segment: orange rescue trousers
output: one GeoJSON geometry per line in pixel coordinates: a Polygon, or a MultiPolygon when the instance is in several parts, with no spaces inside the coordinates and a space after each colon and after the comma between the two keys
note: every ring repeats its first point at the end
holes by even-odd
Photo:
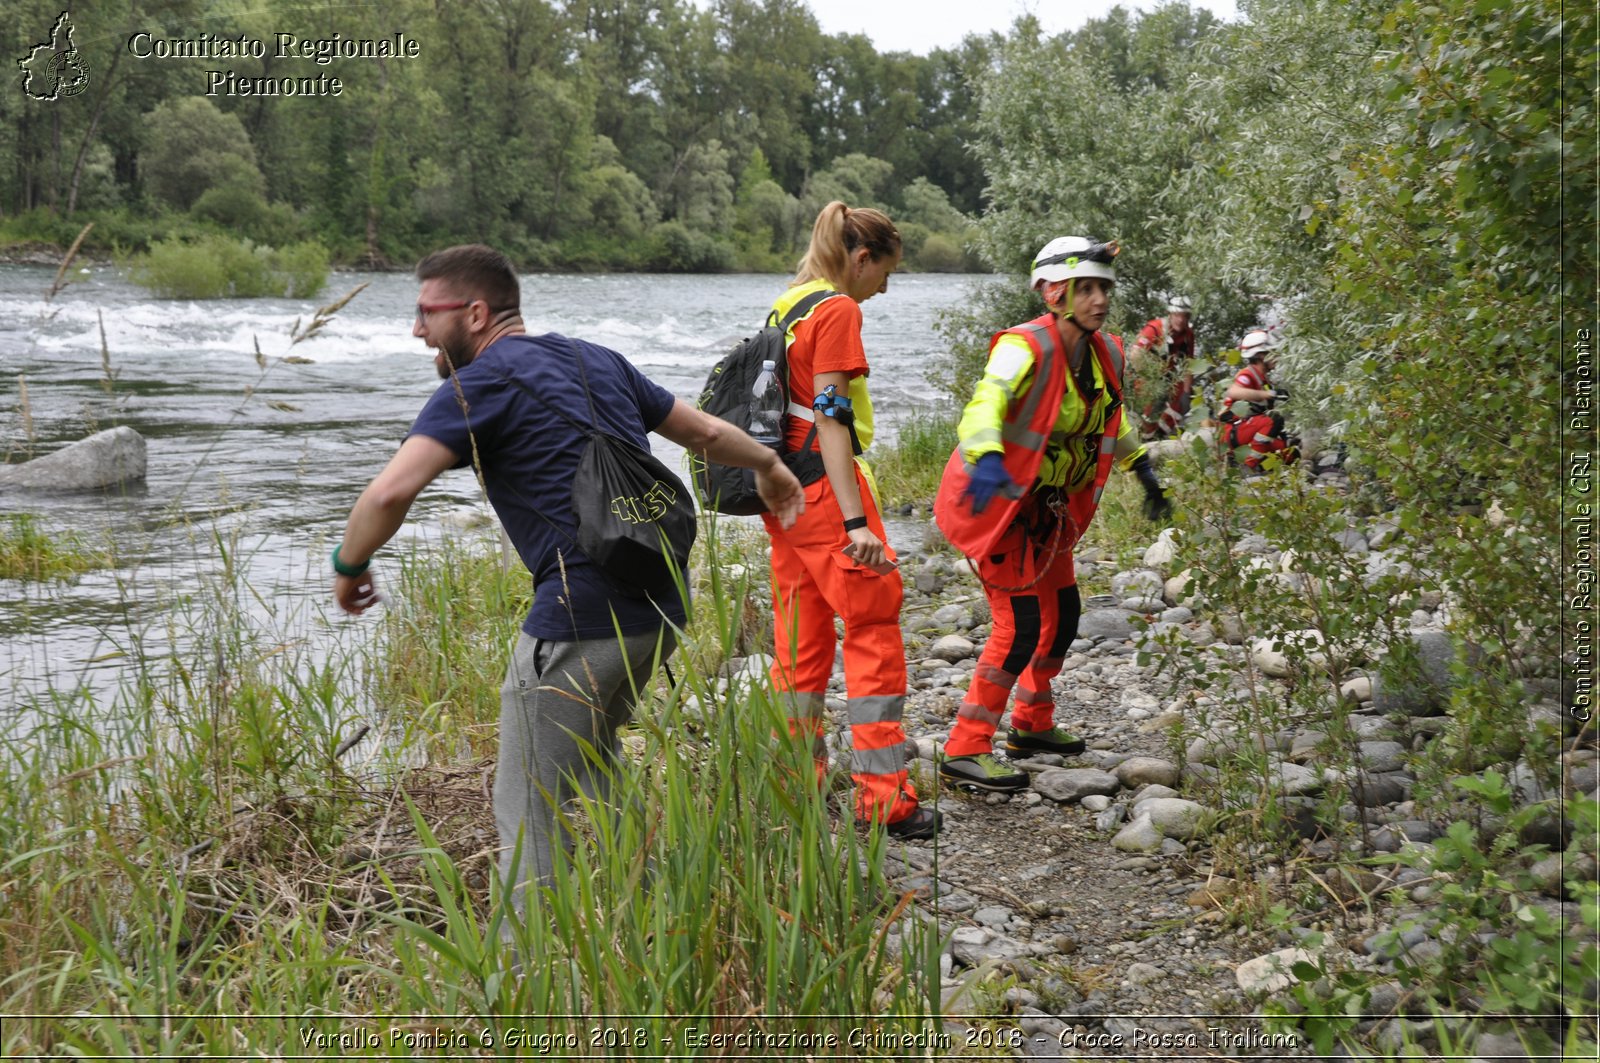
{"type": "MultiPolygon", "coordinates": [[[[1017,690],[1011,725],[1029,731],[1049,730],[1054,724],[1054,702],[1050,682],[1061,670],[1067,649],[1076,638],[1081,606],[1071,549],[1062,548],[1052,559],[1049,547],[1026,535],[1019,521],[1001,539],[994,554],[976,561],[992,613],[992,628],[944,751],[951,757],[992,753],[992,740],[1012,692],[1017,690]]],[[[1082,528],[1092,516],[1092,488],[1067,497],[1069,509],[1082,528]]]]}
{"type": "MultiPolygon", "coordinates": [[[[822,741],[825,697],[835,658],[835,615],[843,619],[845,628],[843,655],[852,745],[852,778],[856,785],[856,818],[892,823],[911,815],[919,805],[905,768],[905,734],[900,723],[908,680],[899,617],[904,588],[898,571],[879,576],[841,553],[850,540],[843,529],[843,515],[827,477],[805,487],[805,511],[791,528],[784,531],[770,514],[763,517],[772,542],[771,566],[775,615],[775,659],[771,674],[775,689],[791,697],[790,736],[810,736],[820,778],[827,765],[822,741]]],[[[871,530],[882,540],[886,535],[868,487],[858,469],[857,482],[871,530]]]]}

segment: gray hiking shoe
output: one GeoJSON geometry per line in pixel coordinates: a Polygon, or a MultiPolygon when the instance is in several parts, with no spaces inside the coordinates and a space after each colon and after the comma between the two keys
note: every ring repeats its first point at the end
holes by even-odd
{"type": "Polygon", "coordinates": [[[1027,773],[1001,761],[991,753],[974,755],[946,756],[941,759],[938,772],[944,780],[966,787],[997,792],[1013,792],[1027,789],[1031,783],[1027,773]]]}

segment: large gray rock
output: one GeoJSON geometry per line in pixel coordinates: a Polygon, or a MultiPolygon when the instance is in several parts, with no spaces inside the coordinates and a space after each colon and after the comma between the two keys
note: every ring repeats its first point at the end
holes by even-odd
{"type": "Polygon", "coordinates": [[[147,469],[146,441],[132,428],[122,426],[96,433],[51,454],[15,465],[0,465],[0,487],[58,490],[96,489],[144,481],[147,469]]]}
{"type": "Polygon", "coordinates": [[[1257,556],[1263,556],[1271,552],[1272,546],[1264,535],[1257,533],[1251,533],[1240,538],[1233,546],[1231,552],[1236,556],[1252,555],[1257,556]]]}
{"type": "Polygon", "coordinates": [[[1079,620],[1078,638],[1098,640],[1125,640],[1132,637],[1133,629],[1128,612],[1119,608],[1088,609],[1079,620]]]}
{"type": "Polygon", "coordinates": [[[1459,657],[1470,667],[1481,659],[1481,650],[1470,644],[1465,645],[1464,654],[1458,651],[1453,639],[1445,632],[1429,630],[1413,631],[1410,636],[1414,642],[1417,668],[1411,675],[1395,678],[1375,677],[1372,684],[1373,711],[1380,713],[1398,712],[1410,716],[1429,716],[1442,711],[1453,683],[1452,669],[1459,657]]]}
{"type": "Polygon", "coordinates": [[[1375,521],[1367,536],[1370,549],[1380,549],[1392,543],[1400,532],[1400,525],[1390,517],[1381,517],[1375,521]]]}
{"type": "Polygon", "coordinates": [[[1162,572],[1167,572],[1177,556],[1176,538],[1178,534],[1177,529],[1167,528],[1160,533],[1156,541],[1145,550],[1143,560],[1145,568],[1162,572]]]}
{"type": "Polygon", "coordinates": [[[1284,763],[1276,766],[1273,770],[1272,781],[1276,789],[1288,796],[1299,796],[1319,793],[1323,787],[1323,781],[1320,775],[1311,769],[1295,763],[1284,763]]]}
{"type": "Polygon", "coordinates": [[[1358,806],[1370,808],[1394,804],[1406,799],[1411,789],[1412,779],[1403,772],[1373,773],[1359,772],[1349,782],[1352,797],[1358,806]]]}
{"type": "Polygon", "coordinates": [[[1170,787],[1176,785],[1180,776],[1179,768],[1171,762],[1157,758],[1136,756],[1123,761],[1114,768],[1113,772],[1125,787],[1132,788],[1147,784],[1157,784],[1170,787]]]}
{"type": "Polygon", "coordinates": [[[1361,741],[1359,745],[1359,757],[1362,765],[1367,771],[1381,773],[1398,771],[1404,769],[1406,758],[1406,748],[1398,742],[1390,741],[1361,741]]]}
{"type": "Polygon", "coordinates": [[[929,656],[952,663],[975,656],[976,650],[974,643],[964,637],[951,634],[938,639],[929,650],[929,656]]]}
{"type": "Polygon", "coordinates": [[[1187,602],[1192,605],[1198,604],[1198,595],[1190,588],[1193,582],[1192,571],[1188,569],[1184,569],[1164,582],[1162,592],[1164,600],[1174,605],[1187,602]]]}
{"type": "Polygon", "coordinates": [[[1334,538],[1346,553],[1357,555],[1365,555],[1369,553],[1369,543],[1365,536],[1355,529],[1345,529],[1335,534],[1334,538]]]}
{"type": "Polygon", "coordinates": [[[1157,830],[1165,837],[1187,840],[1200,834],[1207,815],[1207,809],[1196,802],[1180,798],[1154,798],[1139,801],[1134,807],[1134,813],[1137,818],[1148,818],[1157,830]]]}
{"type": "Polygon", "coordinates": [[[1268,638],[1259,638],[1252,641],[1250,650],[1252,662],[1267,676],[1280,678],[1292,675],[1297,659],[1312,667],[1324,667],[1328,661],[1323,650],[1324,640],[1321,632],[1313,628],[1287,632],[1268,638]],[[1297,654],[1291,659],[1290,652],[1297,654]]]}
{"type": "Polygon", "coordinates": [[[1148,816],[1140,816],[1120,830],[1112,840],[1113,847],[1120,851],[1131,852],[1157,852],[1162,846],[1163,836],[1148,816]]]}
{"type": "Polygon", "coordinates": [[[985,927],[959,927],[951,934],[951,950],[956,961],[965,967],[977,967],[985,963],[996,964],[1042,954],[1047,951],[1044,947],[1017,940],[997,933],[985,927]]]}
{"type": "Polygon", "coordinates": [[[1510,1063],[1532,1058],[1523,1039],[1514,1032],[1481,1033],[1474,1044],[1472,1063],[1510,1063]]]}
{"type": "Polygon", "coordinates": [[[1035,792],[1058,802],[1073,802],[1091,794],[1114,795],[1121,786],[1117,777],[1107,772],[1091,768],[1052,768],[1033,777],[1032,786],[1035,792]]]}
{"type": "Polygon", "coordinates": [[[1159,596],[1162,592],[1164,580],[1160,573],[1149,569],[1134,569],[1118,573],[1111,579],[1111,594],[1116,598],[1159,596]]]}

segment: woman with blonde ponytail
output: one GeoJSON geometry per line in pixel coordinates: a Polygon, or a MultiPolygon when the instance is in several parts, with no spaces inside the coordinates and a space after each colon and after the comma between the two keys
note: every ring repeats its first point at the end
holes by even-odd
{"type": "Polygon", "coordinates": [[[827,764],[822,738],[826,693],[835,655],[835,616],[844,619],[844,662],[858,821],[883,824],[895,838],[929,838],[939,831],[939,813],[920,806],[906,771],[901,715],[907,686],[899,616],[903,590],[868,477],[857,457],[872,439],[872,409],[867,387],[868,366],[861,338],[861,303],[884,291],[901,255],[901,237],[889,218],[875,208],[852,209],[835,200],[821,210],[792,285],[772,305],[776,320],[782,320],[804,300],[810,303],[793,321],[786,336],[790,420],[786,438],[791,463],[805,487],[805,511],[787,530],[772,516],[763,517],[772,541],[771,563],[775,614],[774,685],[790,699],[790,734],[812,739],[820,777],[827,764]]]}

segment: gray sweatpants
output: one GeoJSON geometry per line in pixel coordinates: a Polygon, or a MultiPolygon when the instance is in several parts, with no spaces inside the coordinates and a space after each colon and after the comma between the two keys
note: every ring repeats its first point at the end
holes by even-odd
{"type": "Polygon", "coordinates": [[[605,773],[595,769],[584,749],[589,746],[604,765],[620,754],[619,728],[631,720],[638,691],[648,685],[657,656],[664,662],[675,646],[675,632],[665,627],[658,631],[613,638],[566,642],[536,639],[522,632],[515,647],[502,690],[499,755],[493,802],[501,849],[500,869],[503,881],[521,911],[525,886],[549,884],[554,869],[553,842],[558,835],[568,848],[572,843],[556,812],[581,792],[594,799],[607,799],[605,773]],[[513,855],[520,841],[521,868],[513,866],[513,855]]]}

